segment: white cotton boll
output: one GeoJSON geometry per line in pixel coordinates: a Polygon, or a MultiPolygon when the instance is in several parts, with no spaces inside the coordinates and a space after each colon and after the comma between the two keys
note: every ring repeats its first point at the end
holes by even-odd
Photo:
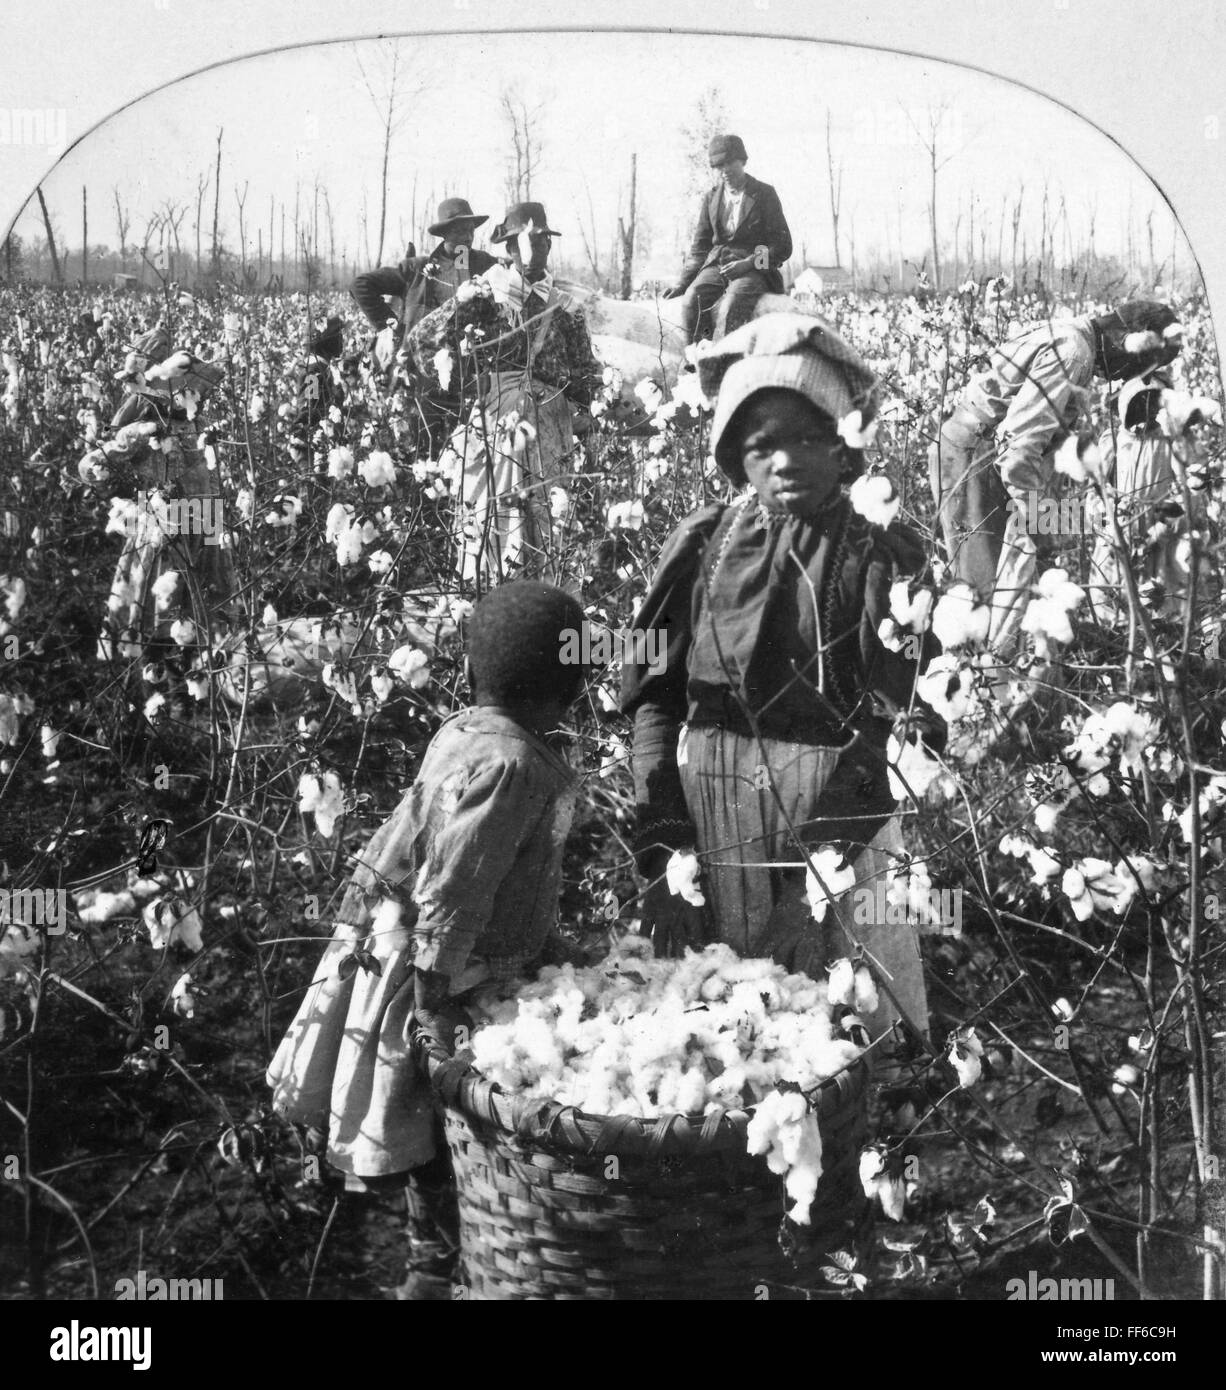
{"type": "Polygon", "coordinates": [[[867,966],[860,965],[855,969],[854,982],[854,1009],[863,1017],[868,1017],[876,1013],[880,1003],[877,989],[871,973],[867,966]]]}
{"type": "Polygon", "coordinates": [[[645,510],[642,501],[634,500],[611,504],[608,509],[606,519],[607,529],[611,531],[620,529],[636,531],[641,530],[645,516],[645,510]]]}
{"type": "Polygon", "coordinates": [[[900,802],[912,795],[921,799],[943,770],[941,763],[929,752],[918,736],[909,737],[902,743],[891,733],[887,743],[887,771],[892,796],[900,802]]]}
{"type": "Polygon", "coordinates": [[[991,616],[990,609],[980,601],[968,584],[956,583],[938,601],[932,615],[932,629],[943,647],[950,648],[983,643],[987,640],[991,616]]]}
{"type": "Polygon", "coordinates": [[[61,735],[52,726],[43,724],[40,730],[41,751],[46,761],[54,761],[57,756],[58,745],[61,735]]]}
{"type": "Polygon", "coordinates": [[[26,600],[27,590],[25,582],[20,576],[11,578],[3,575],[0,579],[0,588],[5,596],[5,610],[10,621],[16,621],[26,600]]]}
{"type": "Polygon", "coordinates": [[[1022,631],[1035,635],[1040,654],[1046,654],[1046,646],[1051,642],[1067,644],[1073,641],[1073,632],[1067,609],[1049,599],[1034,599],[1028,604],[1022,619],[1022,631]]]}
{"type": "Polygon", "coordinates": [[[146,700],[143,709],[144,718],[151,723],[159,716],[166,703],[165,696],[160,693],[155,693],[146,700]]]}
{"type": "Polygon", "coordinates": [[[334,542],[348,529],[354,513],[353,506],[338,502],[330,508],[325,521],[325,538],[328,543],[334,542]]]}
{"type": "Polygon", "coordinates": [[[660,386],[654,379],[644,378],[634,387],[634,393],[641,403],[648,414],[654,414],[664,402],[663,392],[660,386]]]}
{"type": "Polygon", "coordinates": [[[428,684],[430,678],[429,659],[425,652],[410,645],[405,645],[396,649],[388,659],[388,668],[395,677],[415,689],[419,689],[428,684]]]}
{"type": "Polygon", "coordinates": [[[189,646],[196,640],[196,630],[194,622],[189,618],[181,618],[172,624],[170,631],[171,639],[179,646],[189,646]]]}
{"type": "Polygon", "coordinates": [[[846,958],[841,958],[830,967],[827,991],[829,1005],[851,1007],[854,1003],[856,988],[855,971],[851,961],[846,958]]]}
{"type": "Polygon", "coordinates": [[[363,546],[363,528],[358,522],[351,522],[335,539],[338,566],[345,567],[354,564],[360,559],[363,546]]]}
{"type": "Polygon", "coordinates": [[[857,409],[850,412],[838,421],[838,434],[849,448],[861,450],[869,448],[875,440],[878,427],[878,420],[874,418],[868,424],[864,423],[863,412],[857,409]]]}
{"type": "Polygon", "coordinates": [[[966,1088],[972,1086],[979,1080],[982,1073],[981,1046],[978,1052],[963,1039],[951,1038],[947,1056],[957,1075],[959,1087],[966,1088]]]}
{"type": "Polygon", "coordinates": [[[152,899],[143,910],[143,919],[150,933],[151,945],[160,951],[179,941],[194,953],[203,949],[202,925],[198,910],[173,896],[152,899]]]}
{"type": "Polygon", "coordinates": [[[391,554],[385,550],[380,549],[372,553],[367,559],[367,564],[373,575],[382,575],[387,573],[393,568],[394,560],[391,554]]]}
{"type": "Polygon", "coordinates": [[[454,367],[454,359],[452,353],[444,347],[437,350],[432,357],[432,363],[443,393],[450,390],[454,367]]]}
{"type": "Polygon", "coordinates": [[[1128,332],[1123,339],[1123,350],[1132,355],[1142,356],[1162,349],[1163,345],[1162,339],[1152,330],[1128,332]]]}
{"type": "Polygon", "coordinates": [[[917,681],[917,695],[941,717],[952,723],[960,721],[970,710],[974,679],[973,671],[961,665],[957,655],[943,654],[932,661],[917,681]]]}
{"type": "Polygon", "coordinates": [[[394,484],[398,477],[391,457],[386,451],[374,451],[358,465],[358,470],[368,487],[374,488],[394,484]]]}
{"type": "Polygon", "coordinates": [[[330,450],[328,456],[328,476],[335,479],[343,479],[352,475],[355,465],[355,458],[352,450],[345,446],[337,446],[330,450]]]}
{"type": "Polygon", "coordinates": [[[816,1117],[809,1108],[804,1096],[796,1092],[773,1092],[761,1101],[747,1129],[747,1149],[750,1154],[767,1154],[768,1167],[775,1173],[786,1172],[785,1190],[794,1203],[788,1214],[797,1224],[808,1225],[822,1170],[822,1145],[816,1117]]]}
{"type": "Polygon", "coordinates": [[[686,902],[699,907],[705,905],[705,898],[698,885],[701,870],[695,853],[674,852],[667,863],[666,870],[666,879],[671,894],[683,897],[686,902]]]}
{"type": "MultiPolygon", "coordinates": [[[[83,923],[91,925],[101,924],[112,920],[117,917],[132,915],[136,912],[136,898],[130,890],[111,893],[99,891],[93,897],[91,901],[82,905],[84,894],[76,895],[77,914],[83,923]]],[[[161,891],[160,884],[157,891],[161,891]]]]}
{"type": "Polygon", "coordinates": [[[386,671],[378,671],[371,675],[371,686],[377,700],[381,704],[385,704],[394,691],[394,681],[391,675],[386,671]]]}
{"type": "Polygon", "coordinates": [[[180,976],[173,987],[171,997],[172,1011],[179,1016],[189,1019],[194,1017],[197,999],[191,988],[190,975],[185,973],[180,976]]]}
{"type": "Polygon", "coordinates": [[[896,520],[901,507],[901,498],[888,476],[879,473],[860,475],[851,486],[848,496],[854,510],[871,523],[886,528],[896,520]]]}
{"type": "Polygon", "coordinates": [[[179,587],[181,577],[178,571],[168,569],[153,583],[152,590],[155,600],[157,611],[162,612],[169,608],[174,599],[179,587]]]}
{"type": "Polygon", "coordinates": [[[806,894],[812,916],[817,923],[823,921],[832,900],[836,900],[855,884],[856,876],[854,867],[847,863],[839,851],[828,845],[821,847],[810,855],[811,866],[806,865],[806,894]]]}
{"type": "Polygon", "coordinates": [[[1034,587],[1036,593],[1041,599],[1048,600],[1068,612],[1075,608],[1085,599],[1085,590],[1070,581],[1067,572],[1061,568],[1054,568],[1042,573],[1034,587]]]}
{"type": "Polygon", "coordinates": [[[898,626],[915,633],[921,633],[931,625],[931,615],[935,601],[935,594],[930,588],[920,587],[911,595],[909,581],[901,580],[893,584],[890,591],[890,613],[898,626]]]}

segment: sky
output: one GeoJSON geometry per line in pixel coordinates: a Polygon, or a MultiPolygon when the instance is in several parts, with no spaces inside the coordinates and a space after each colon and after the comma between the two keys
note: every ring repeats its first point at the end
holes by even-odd
{"type": "MultiPolygon", "coordinates": [[[[693,123],[702,93],[718,87],[729,122],[750,150],[749,171],[778,189],[802,259],[814,265],[833,263],[825,121],[829,111],[834,158],[842,167],[841,262],[848,264],[853,233],[859,263],[875,253],[921,259],[927,247],[928,155],[920,139],[933,112],[941,110],[937,201],[941,239],[951,237],[959,213],[964,247],[971,206],[994,254],[1002,211],[1024,187],[1022,230],[1034,252],[1045,184],[1053,219],[1063,198],[1071,239],[1080,242],[1093,214],[1099,251],[1122,252],[1129,216],[1141,243],[1151,213],[1158,260],[1189,266],[1190,253],[1157,189],[1111,141],[1053,102],[998,79],[935,62],[849,47],[784,39],[581,33],[428,37],[401,41],[410,87],[423,86],[392,146],[386,262],[398,258],[413,229],[413,185],[420,215],[448,193],[464,196],[491,221],[477,233],[477,245],[502,215],[509,130],[498,106],[501,92],[514,83],[530,107],[540,106],[543,151],[532,194],[544,202],[568,263],[585,264],[582,226],[607,262],[619,212],[625,213],[631,154],[637,155],[638,201],[647,241],[640,274],[674,275],[696,213],[683,128],[693,123]]],[[[317,179],[332,207],[337,257],[364,264],[376,245],[382,143],[380,121],[359,72],[358,55],[379,87],[387,44],[330,44],[246,60],[185,80],[116,116],[67,155],[42,184],[49,208],[70,249],[79,249],[81,187],[89,188],[90,244],[117,245],[113,189],[132,216],[131,240],[165,201],[189,207],[179,231],[185,248],[194,248],[198,179],[212,176],[218,129],[223,127],[220,220],[224,242],[238,249],[237,191],[247,187],[248,251],[254,259],[258,228],[280,239],[280,207],[309,206],[317,179]]],[[[42,238],[37,202],[15,224],[22,236],[42,238]]],[[[211,183],[202,215],[206,250],[213,216],[211,183]]]]}

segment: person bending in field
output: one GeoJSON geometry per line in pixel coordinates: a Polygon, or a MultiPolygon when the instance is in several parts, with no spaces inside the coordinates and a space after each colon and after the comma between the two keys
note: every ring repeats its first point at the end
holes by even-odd
{"type": "Polygon", "coordinates": [[[581,627],[584,613],[574,598],[544,583],[516,580],[489,593],[476,607],[469,622],[467,669],[474,705],[447,718],[431,741],[414,784],[362,854],[345,893],[331,944],[267,1074],[277,1110],[291,1120],[327,1132],[327,1159],[356,1188],[392,1179],[408,1183],[410,1268],[402,1298],[450,1298],[458,1245],[458,1224],[450,1162],[428,1083],[410,1055],[413,1021],[450,1049],[469,1022],[463,1006],[470,991],[522,975],[546,957],[561,961],[567,952],[555,929],[564,847],[578,781],[549,739],[580,690],[586,669],[562,663],[565,632],[581,627]]]}
{"type": "MultiPolygon", "coordinates": [[[[945,732],[939,719],[913,698],[917,660],[882,646],[877,630],[889,611],[891,584],[924,571],[925,553],[917,537],[895,523],[884,530],[856,513],[842,488],[864,469],[859,433],[877,412],[875,380],[859,356],[822,321],[792,312],[762,315],[698,356],[700,383],[716,402],[710,437],[717,465],[742,493],[732,504],[712,503],[684,519],[665,544],[634,629],[662,634],[666,659],[655,667],[625,662],[621,709],[633,715],[638,864],[647,881],[642,920],[661,953],[717,938],[745,956],[773,955],[784,966],[819,974],[826,961],[867,949],[888,989],[868,1024],[876,1037],[903,1012],[923,1031],[927,1028],[926,998],[915,928],[883,921],[875,888],[903,848],[884,754],[896,716],[938,748],[945,732]],[[806,898],[806,853],[819,856],[832,891],[849,867],[868,894],[846,894],[816,922],[806,898]],[[665,875],[672,854],[697,851],[705,910],[671,894],[665,875]]],[[[929,633],[922,657],[936,650],[929,633]]]]}
{"type": "Polygon", "coordinates": [[[929,450],[929,474],[952,571],[993,604],[988,642],[1003,661],[1013,657],[1029,592],[1037,572],[1037,548],[1047,543],[1041,528],[1031,534],[1028,519],[1052,492],[1055,452],[1089,408],[1089,389],[1096,375],[1116,381],[1144,374],[1173,361],[1182,348],[1182,329],[1169,307],[1149,300],[1123,302],[1107,315],[1043,321],[996,348],[986,369],[971,379],[929,450]]]}

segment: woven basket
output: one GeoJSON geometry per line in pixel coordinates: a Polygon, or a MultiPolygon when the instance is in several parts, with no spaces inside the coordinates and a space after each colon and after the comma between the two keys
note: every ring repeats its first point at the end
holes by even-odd
{"type": "Polygon", "coordinates": [[[650,1120],[595,1116],[556,1102],[513,1098],[462,1059],[453,1059],[430,1039],[418,1035],[417,1052],[442,1103],[458,1189],[464,1282],[475,1299],[738,1299],[841,1296],[820,1272],[834,1250],[867,1257],[872,1216],[858,1177],[859,1155],[866,1139],[868,1066],[862,1060],[822,1085],[815,1100],[823,1147],[823,1172],[807,1228],[786,1220],[783,1179],[745,1151],[746,1112],[727,1112],[693,1120],[677,1115],[650,1120]]]}

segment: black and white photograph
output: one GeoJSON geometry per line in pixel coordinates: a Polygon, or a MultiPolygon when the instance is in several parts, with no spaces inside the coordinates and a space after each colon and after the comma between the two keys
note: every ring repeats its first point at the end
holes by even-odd
{"type": "Polygon", "coordinates": [[[561,1301],[880,1303],[883,1331],[932,1303],[993,1304],[992,1329],[1025,1331],[1017,1364],[1176,1361],[1185,1307],[1226,1298],[1226,497],[1223,387],[1212,307],[1225,303],[1224,15],[1211,1],[878,4],[863,14],[824,5],[321,4],[17,0],[5,9],[0,154],[0,1300],[48,1307],[32,1356],[165,1371],[197,1341],[209,1365],[230,1304],[273,1304],[310,1366],[310,1303],[561,1301]],[[160,1344],[156,1304],[179,1304],[160,1344]]]}

